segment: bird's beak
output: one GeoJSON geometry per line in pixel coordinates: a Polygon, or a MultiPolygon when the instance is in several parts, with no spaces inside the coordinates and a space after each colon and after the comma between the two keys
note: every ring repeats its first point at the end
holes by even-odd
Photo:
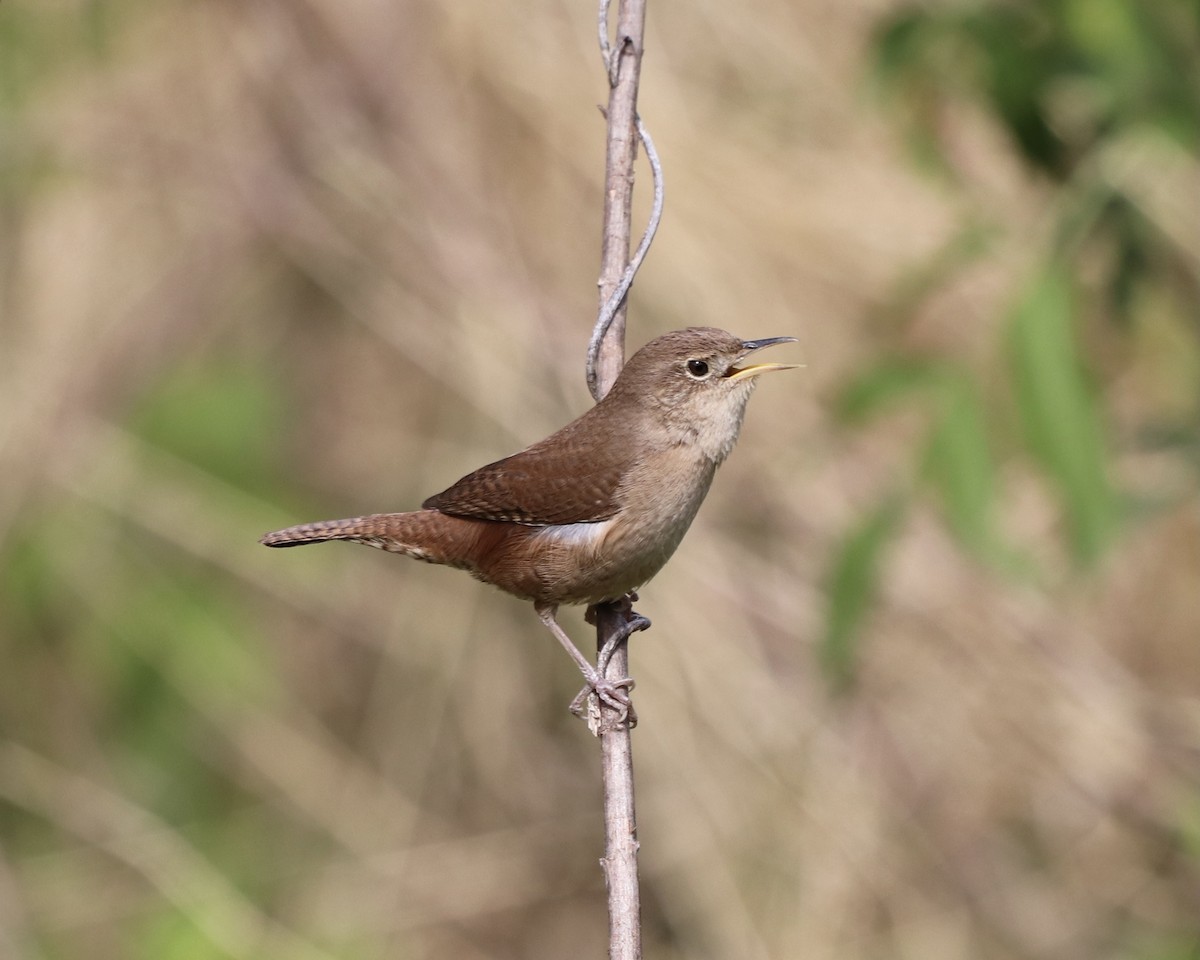
{"type": "Polygon", "coordinates": [[[763,348],[787,342],[796,342],[796,338],[790,337],[776,337],[749,341],[743,341],[742,346],[745,352],[734,365],[727,370],[725,377],[732,380],[755,377],[766,372],[796,368],[798,364],[786,364],[772,363],[741,365],[746,356],[763,348]]]}

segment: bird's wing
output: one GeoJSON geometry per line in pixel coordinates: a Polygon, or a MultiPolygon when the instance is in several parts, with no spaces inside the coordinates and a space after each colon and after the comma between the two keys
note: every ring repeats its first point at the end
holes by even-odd
{"type": "Polygon", "coordinates": [[[475,470],[444,491],[427,499],[422,507],[457,516],[539,525],[597,522],[611,518],[617,510],[616,496],[620,481],[632,458],[615,443],[590,441],[587,430],[575,431],[573,425],[522,452],[475,470]]]}

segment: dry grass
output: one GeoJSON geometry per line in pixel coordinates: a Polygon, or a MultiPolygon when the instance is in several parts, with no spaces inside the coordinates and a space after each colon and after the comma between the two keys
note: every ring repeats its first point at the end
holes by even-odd
{"type": "MultiPolygon", "coordinates": [[[[452,572],[347,548],[273,554],[256,546],[260,532],[292,521],[413,505],[475,466],[537,439],[586,407],[582,360],[592,315],[599,240],[603,85],[586,4],[207,2],[115,6],[107,56],[69,61],[14,113],[0,245],[4,346],[0,362],[0,544],[10,555],[6,627],[0,762],[0,952],[8,956],[598,958],[604,941],[596,746],[564,709],[579,680],[526,607],[452,572]],[[168,439],[146,426],[165,394],[175,410],[168,439]]],[[[816,667],[829,553],[862,508],[904,468],[913,423],[845,435],[832,420],[829,398],[879,347],[891,298],[956,227],[959,202],[916,177],[865,90],[865,42],[881,4],[700,3],[652,7],[641,105],[667,167],[667,218],[631,300],[630,345],[685,323],[718,324],[747,336],[796,335],[807,370],[762,385],[741,440],[679,556],[642,597],[655,629],[634,639],[647,956],[656,958],[1185,957],[1195,944],[1200,524],[1192,504],[1133,528],[1100,571],[1083,579],[1065,572],[1048,504],[1018,463],[1008,473],[1005,520],[1057,571],[1050,587],[1016,586],[966,560],[931,513],[911,517],[891,555],[852,697],[832,698],[816,667]]],[[[1046,200],[980,120],[964,116],[954,134],[972,173],[973,201],[1004,225],[993,254],[925,307],[908,336],[914,349],[990,362],[998,309],[1034,258],[1046,200]]],[[[1152,401],[1126,387],[1120,413],[1152,401]]]]}

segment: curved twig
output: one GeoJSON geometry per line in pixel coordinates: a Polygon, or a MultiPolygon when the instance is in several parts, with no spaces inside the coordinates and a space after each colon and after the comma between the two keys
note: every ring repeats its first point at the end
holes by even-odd
{"type": "Polygon", "coordinates": [[[617,77],[616,66],[612,56],[612,52],[608,36],[608,21],[610,5],[610,0],[600,0],[598,15],[598,41],[601,54],[610,87],[615,86],[617,77]]]}
{"type": "MultiPolygon", "coordinates": [[[[598,401],[601,395],[596,372],[596,364],[601,344],[620,306],[627,294],[657,231],[662,216],[664,201],[664,190],[661,163],[652,139],[639,115],[636,119],[637,130],[651,167],[654,193],[652,209],[647,225],[638,248],[628,265],[617,288],[601,308],[588,347],[586,372],[588,388],[594,399],[598,401]]],[[[602,32],[604,39],[604,49],[608,49],[606,34],[602,32]]],[[[602,0],[601,7],[607,8],[607,0],[602,0]]]]}

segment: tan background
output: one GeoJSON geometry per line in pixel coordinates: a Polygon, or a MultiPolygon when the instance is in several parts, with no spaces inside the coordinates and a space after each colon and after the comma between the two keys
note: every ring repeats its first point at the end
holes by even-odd
{"type": "MultiPolygon", "coordinates": [[[[412,507],[469,470],[536,440],[587,408],[582,359],[596,305],[605,91],[589,4],[346,0],[97,4],[6,0],[0,14],[7,49],[0,290],[0,954],[13,957],[600,958],[604,941],[597,745],[565,711],[579,678],[526,606],[453,572],[349,547],[270,553],[255,543],[262,531],[304,520],[412,507]]],[[[931,497],[916,495],[883,559],[879,596],[863,623],[856,685],[838,697],[819,668],[832,559],[865,510],[910,478],[926,419],[905,408],[853,429],[832,415],[842,387],[886,351],[945,358],[995,385],[1005,309],[1044,253],[1060,188],[1028,172],[984,112],[963,106],[942,119],[959,183],[920,174],[870,80],[870,35],[888,2],[651,3],[641,108],[666,167],[666,220],[632,296],[629,347],[684,324],[718,324],[746,337],[793,335],[806,369],[766,380],[751,403],[742,439],[675,560],[642,596],[655,629],[633,640],[647,956],[659,959],[1192,957],[1197,933],[1200,525],[1194,473],[1182,458],[1129,453],[1121,440],[1153,413],[1187,408],[1196,395],[1195,330],[1166,310],[1141,335],[1087,322],[1118,479],[1153,500],[1090,571],[1069,562],[1054,497],[1025,456],[1000,450],[997,479],[1002,528],[1041,564],[1034,580],[1005,576],[956,544],[931,497]],[[990,251],[910,303],[938,252],[971,217],[993,229],[990,251]]],[[[1194,157],[1172,174],[1195,184],[1194,157]]],[[[1163,167],[1133,167],[1152,186],[1163,167]]]]}

